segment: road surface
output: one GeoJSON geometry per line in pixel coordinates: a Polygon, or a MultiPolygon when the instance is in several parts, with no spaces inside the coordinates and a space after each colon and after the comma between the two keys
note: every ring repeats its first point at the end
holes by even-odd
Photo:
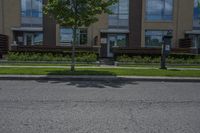
{"type": "Polygon", "coordinates": [[[0,133],[200,133],[200,83],[154,82],[114,81],[101,82],[93,81],[16,81],[0,80],[0,133]]]}

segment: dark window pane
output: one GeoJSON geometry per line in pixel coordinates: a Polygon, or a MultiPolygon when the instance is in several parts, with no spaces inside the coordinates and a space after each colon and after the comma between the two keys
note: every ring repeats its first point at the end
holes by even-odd
{"type": "Polygon", "coordinates": [[[42,10],[42,0],[21,0],[21,13],[22,19],[21,17],[22,25],[29,25],[33,27],[37,25],[42,26],[42,19],[43,15],[42,10]]]}
{"type": "MultiPolygon", "coordinates": [[[[200,8],[198,6],[198,0],[195,0],[194,3],[194,11],[193,24],[194,29],[200,29],[200,8]]],[[[200,0],[199,3],[200,5],[200,0]]]]}
{"type": "Polygon", "coordinates": [[[169,31],[162,30],[164,31],[149,30],[146,30],[145,33],[145,46],[148,47],[161,47],[162,45],[163,40],[162,40],[165,35],[168,35],[166,34],[170,31],[171,33],[170,29],[169,31]]]}
{"type": "Polygon", "coordinates": [[[117,35],[117,46],[121,47],[125,47],[127,44],[127,39],[126,35],[117,35]]]}
{"type": "MultiPolygon", "coordinates": [[[[73,32],[72,28],[61,28],[60,31],[60,43],[63,45],[71,45],[73,41],[73,32]]],[[[87,33],[87,29],[78,29],[77,31],[77,35],[78,43],[79,45],[83,45],[87,44],[87,36],[88,38],[87,33]]]]}
{"type": "Polygon", "coordinates": [[[173,2],[175,1],[171,0],[145,0],[147,1],[146,8],[146,19],[149,20],[154,20],[152,21],[159,20],[172,20],[173,18],[173,2]]]}
{"type": "Polygon", "coordinates": [[[109,27],[112,28],[128,28],[129,26],[129,0],[118,0],[120,1],[116,4],[110,7],[111,11],[112,9],[113,14],[109,15],[109,27]]]}

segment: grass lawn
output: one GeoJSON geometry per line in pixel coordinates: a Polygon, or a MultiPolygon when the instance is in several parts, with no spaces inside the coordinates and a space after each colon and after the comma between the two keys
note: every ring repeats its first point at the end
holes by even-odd
{"type": "Polygon", "coordinates": [[[200,77],[200,71],[192,70],[169,70],[151,69],[132,69],[114,68],[78,68],[76,72],[70,72],[69,69],[53,68],[0,68],[0,74],[5,74],[12,75],[10,74],[19,75],[103,75],[122,76],[166,76],[173,77],[177,76],[182,77],[200,77]]]}
{"type": "MultiPolygon", "coordinates": [[[[150,64],[145,64],[147,65],[118,65],[121,67],[146,67],[159,68],[160,66],[160,64],[152,64],[154,65],[150,64]]],[[[167,65],[168,68],[200,68],[200,65],[167,65]]]]}
{"type": "MultiPolygon", "coordinates": [[[[58,63],[0,63],[0,66],[70,66],[70,64],[58,63]]],[[[159,68],[160,66],[160,64],[146,64],[142,65],[138,64],[137,66],[137,64],[133,65],[128,65],[124,64],[126,65],[121,64],[121,65],[118,66],[121,67],[142,67],[155,68],[159,68]]],[[[169,65],[166,67],[173,68],[200,68],[200,65],[169,65]]],[[[76,64],[76,66],[99,66],[96,64],[76,64]]]]}

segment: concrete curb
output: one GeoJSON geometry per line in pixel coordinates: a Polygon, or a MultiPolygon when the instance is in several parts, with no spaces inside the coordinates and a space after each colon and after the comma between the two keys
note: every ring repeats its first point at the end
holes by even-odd
{"type": "Polygon", "coordinates": [[[0,75],[0,80],[60,80],[65,81],[69,80],[78,81],[115,81],[113,80],[122,81],[128,81],[126,80],[133,81],[147,81],[164,82],[200,82],[200,78],[198,77],[159,77],[141,76],[69,76],[51,75],[0,75]]]}
{"type": "MultiPolygon", "coordinates": [[[[105,68],[121,69],[145,69],[143,70],[148,69],[160,69],[157,67],[128,67],[112,66],[77,66],[76,68],[84,69],[85,68],[89,68],[93,69],[98,68],[103,69],[103,68],[107,69],[105,68]]],[[[61,68],[66,69],[71,67],[69,66],[14,66],[16,65],[8,66],[1,66],[0,64],[0,68],[61,68]]],[[[182,68],[174,67],[176,68],[170,67],[168,67],[168,70],[193,70],[200,71],[200,68],[182,68]]]]}

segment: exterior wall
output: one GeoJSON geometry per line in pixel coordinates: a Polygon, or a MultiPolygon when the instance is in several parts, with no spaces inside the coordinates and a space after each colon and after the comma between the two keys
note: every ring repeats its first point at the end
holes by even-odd
{"type": "MultiPolygon", "coordinates": [[[[173,16],[173,20],[168,22],[164,21],[156,22],[152,22],[145,20],[146,8],[146,0],[130,0],[130,11],[129,24],[130,22],[129,29],[130,33],[129,34],[129,44],[128,48],[131,49],[136,48],[145,47],[145,30],[173,30],[173,47],[177,49],[178,45],[179,39],[184,38],[185,32],[187,31],[191,31],[193,27],[193,16],[194,0],[174,0],[173,16]]],[[[20,14],[21,6],[20,0],[0,0],[0,33],[4,34],[9,36],[9,44],[13,44],[13,34],[11,28],[14,27],[21,27],[21,18],[20,14]]],[[[49,16],[44,15],[43,21],[44,37],[44,45],[53,46],[59,46],[60,44],[59,39],[60,41],[60,27],[55,21],[48,17],[49,16]]],[[[99,16],[99,21],[95,23],[88,27],[88,46],[93,46],[95,43],[95,39],[97,36],[97,46],[100,46],[100,34],[102,29],[108,29],[108,14],[103,14],[99,16]]],[[[47,1],[49,0],[44,0],[44,5],[47,1]]]]}
{"type": "Polygon", "coordinates": [[[4,15],[3,13],[4,18],[2,19],[3,21],[3,34],[8,35],[9,37],[9,44],[13,43],[13,34],[12,32],[11,27],[20,27],[21,23],[20,11],[21,7],[20,0],[1,0],[3,3],[3,11],[4,15]]]}
{"type": "Polygon", "coordinates": [[[129,28],[130,32],[129,37],[129,46],[127,47],[132,48],[137,48],[141,46],[141,37],[142,23],[141,25],[142,21],[142,10],[143,12],[142,7],[142,3],[145,3],[141,0],[130,0],[129,19],[129,28]]]}
{"type": "Polygon", "coordinates": [[[1,0],[0,3],[0,34],[3,34],[3,26],[4,28],[3,24],[4,26],[3,21],[3,0],[1,0]]]}
{"type": "Polygon", "coordinates": [[[98,45],[100,45],[100,30],[103,29],[108,29],[108,15],[106,14],[101,14],[103,15],[99,15],[99,21],[91,25],[88,29],[88,45],[94,45],[95,41],[95,37],[98,37],[97,44],[98,45]]]}
{"type": "Polygon", "coordinates": [[[171,47],[178,47],[178,45],[179,39],[184,38],[185,32],[186,31],[192,30],[193,18],[193,12],[194,2],[191,0],[174,0],[173,16],[173,20],[171,21],[160,21],[152,22],[145,20],[146,10],[146,0],[143,0],[143,5],[142,10],[143,8],[142,19],[142,35],[141,47],[145,47],[145,30],[173,30],[173,44],[175,44],[171,47]]]}
{"type": "Polygon", "coordinates": [[[180,40],[180,38],[184,38],[184,34],[186,31],[190,31],[193,30],[193,14],[194,4],[194,0],[179,0],[179,5],[176,5],[179,7],[179,11],[177,17],[178,22],[177,23],[177,27],[178,27],[177,32],[177,36],[180,40]]]}
{"type": "MultiPolygon", "coordinates": [[[[56,24],[55,20],[54,20],[47,15],[43,15],[43,25],[44,41],[44,45],[55,46],[56,46],[57,41],[56,40],[57,31],[56,33],[57,30],[56,29],[56,24]]],[[[43,2],[45,5],[48,1],[49,0],[43,0],[43,2]]]]}

